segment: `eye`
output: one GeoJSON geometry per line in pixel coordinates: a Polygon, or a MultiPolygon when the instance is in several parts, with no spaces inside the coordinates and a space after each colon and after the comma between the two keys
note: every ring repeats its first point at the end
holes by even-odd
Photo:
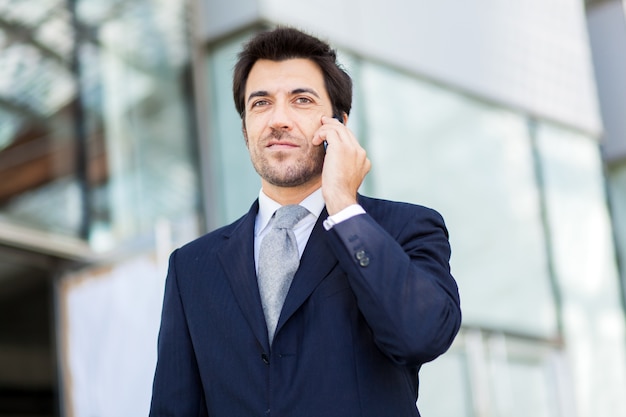
{"type": "Polygon", "coordinates": [[[266,100],[258,100],[253,102],[251,107],[259,107],[264,106],[268,104],[268,101],[266,100]]]}
{"type": "Polygon", "coordinates": [[[298,104],[308,104],[314,102],[308,97],[299,97],[294,101],[298,104]]]}

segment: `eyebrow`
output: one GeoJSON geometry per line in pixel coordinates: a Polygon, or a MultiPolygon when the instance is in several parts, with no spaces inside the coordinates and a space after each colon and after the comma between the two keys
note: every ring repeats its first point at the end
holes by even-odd
{"type": "Polygon", "coordinates": [[[250,93],[250,94],[247,101],[248,102],[254,98],[257,97],[264,97],[270,94],[266,91],[262,90],[258,91],[257,91],[250,93]]]}
{"type": "Polygon", "coordinates": [[[316,91],[312,89],[308,88],[296,88],[298,89],[294,89],[291,93],[291,95],[294,95],[304,93],[309,93],[313,95],[318,98],[320,98],[320,97],[316,91]]]}
{"type": "MultiPolygon", "coordinates": [[[[290,92],[290,95],[295,95],[305,93],[309,93],[313,95],[318,98],[320,98],[319,94],[314,90],[310,88],[296,88],[290,92]]],[[[265,90],[261,90],[257,91],[251,92],[246,102],[250,102],[253,98],[260,97],[265,97],[269,95],[269,92],[265,90]]]]}

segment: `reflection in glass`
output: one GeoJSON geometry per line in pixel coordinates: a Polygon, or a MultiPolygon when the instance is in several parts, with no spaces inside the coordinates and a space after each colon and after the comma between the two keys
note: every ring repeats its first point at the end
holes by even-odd
{"type": "Polygon", "coordinates": [[[105,1],[96,0],[52,1],[39,0],[26,2],[0,2],[0,178],[0,220],[52,232],[89,239],[95,249],[111,248],[116,242],[146,232],[160,218],[193,216],[197,208],[197,182],[191,148],[191,96],[188,90],[188,64],[186,2],[155,3],[147,0],[105,1]]]}
{"type": "Polygon", "coordinates": [[[250,34],[245,34],[221,44],[213,46],[208,56],[208,67],[210,72],[211,82],[209,96],[212,104],[209,128],[211,177],[213,181],[213,186],[220,198],[211,206],[214,226],[226,224],[238,218],[249,209],[251,203],[258,195],[260,188],[260,181],[252,166],[242,133],[241,126],[241,119],[236,111],[232,96],[232,70],[242,43],[248,38],[250,34]]]}
{"type": "Polygon", "coordinates": [[[5,2],[0,4],[0,176],[0,219],[70,235],[78,235],[81,218],[78,189],[75,174],[74,142],[69,127],[72,103],[76,90],[70,67],[72,45],[71,24],[67,10],[59,7],[59,1],[21,2],[5,2]]]}
{"type": "MultiPolygon", "coordinates": [[[[626,289],[626,160],[619,163],[617,163],[609,167],[607,174],[609,187],[613,229],[615,235],[619,264],[623,266],[621,279],[622,283],[622,290],[626,289]]],[[[626,298],[626,292],[622,295],[626,298]]]]}
{"type": "Polygon", "coordinates": [[[513,112],[495,108],[380,66],[365,64],[361,70],[363,95],[370,99],[365,102],[369,155],[372,162],[371,182],[377,195],[386,198],[409,201],[435,208],[443,214],[451,234],[452,268],[460,286],[465,323],[499,329],[506,329],[546,337],[555,337],[558,333],[554,301],[548,272],[538,190],[530,142],[524,118],[513,112]]]}
{"type": "Polygon", "coordinates": [[[548,222],[550,229],[555,272],[562,300],[564,336],[573,364],[573,377],[577,384],[576,394],[583,409],[579,410],[580,415],[598,416],[615,414],[608,398],[621,398],[626,388],[626,384],[621,371],[626,365],[626,330],[624,326],[618,274],[614,254],[610,223],[606,203],[603,169],[597,142],[583,134],[549,124],[542,124],[536,134],[543,172],[548,222]]]}

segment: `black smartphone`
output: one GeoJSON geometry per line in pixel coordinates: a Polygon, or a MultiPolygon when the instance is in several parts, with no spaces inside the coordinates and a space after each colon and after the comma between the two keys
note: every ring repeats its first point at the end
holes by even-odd
{"type": "MultiPolygon", "coordinates": [[[[334,118],[339,121],[339,122],[343,124],[343,117],[340,116],[340,115],[335,114],[333,117],[334,118]]],[[[327,141],[323,141],[324,150],[328,149],[327,148],[327,141]]]]}

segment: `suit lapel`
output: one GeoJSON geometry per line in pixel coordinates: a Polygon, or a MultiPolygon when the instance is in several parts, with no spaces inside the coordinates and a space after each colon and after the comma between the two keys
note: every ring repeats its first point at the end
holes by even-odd
{"type": "Polygon", "coordinates": [[[328,215],[326,209],[324,208],[315,225],[301,259],[300,265],[295,275],[283,306],[276,331],[278,333],[283,324],[305,301],[320,283],[330,272],[338,262],[326,241],[326,231],[323,226],[322,222],[328,215]]]}
{"type": "Polygon", "coordinates": [[[269,350],[269,344],[266,325],[260,299],[254,262],[254,228],[256,215],[258,211],[258,202],[255,202],[240,224],[233,230],[232,234],[226,235],[226,240],[219,252],[219,258],[237,301],[256,338],[265,350],[269,350]]]}
{"type": "MultiPolygon", "coordinates": [[[[231,233],[225,235],[225,242],[218,252],[220,261],[242,312],[263,349],[269,350],[269,343],[266,325],[259,293],[256,272],[254,262],[254,230],[255,220],[258,210],[258,202],[255,202],[248,213],[231,233]]],[[[315,225],[301,259],[300,266],[295,275],[281,312],[276,331],[277,334],[283,324],[306,300],[320,283],[330,272],[338,262],[326,241],[326,232],[322,223],[328,215],[325,207],[315,225]]]]}

